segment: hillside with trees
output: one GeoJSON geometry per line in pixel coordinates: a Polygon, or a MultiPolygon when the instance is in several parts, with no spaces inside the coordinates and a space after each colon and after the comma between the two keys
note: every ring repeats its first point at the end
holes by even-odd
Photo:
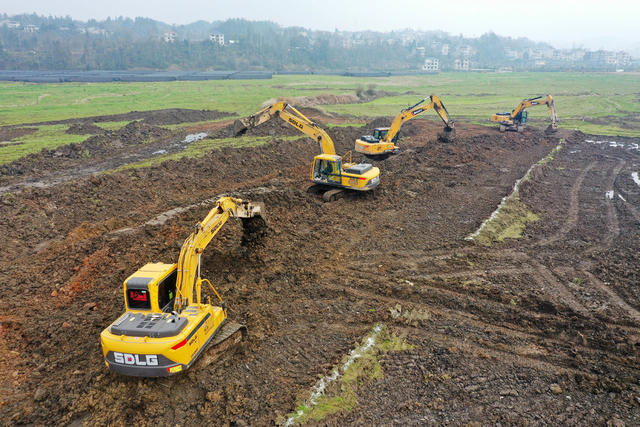
{"type": "Polygon", "coordinates": [[[492,69],[519,70],[605,69],[631,65],[631,57],[600,54],[592,60],[589,51],[561,52],[544,43],[537,43],[525,38],[511,38],[489,33],[476,38],[452,35],[441,31],[345,32],[314,31],[298,27],[283,27],[271,22],[255,22],[238,19],[211,22],[199,21],[186,25],[174,26],[147,18],[108,18],[102,21],[91,20],[84,22],[67,17],[46,17],[33,14],[13,16],[0,15],[0,69],[13,70],[235,70],[307,71],[324,72],[337,70],[352,71],[412,71],[427,70],[425,64],[430,61],[431,71],[450,70],[492,69]]]}

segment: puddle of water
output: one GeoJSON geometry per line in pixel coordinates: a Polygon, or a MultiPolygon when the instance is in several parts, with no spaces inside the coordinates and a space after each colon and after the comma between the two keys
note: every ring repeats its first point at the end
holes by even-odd
{"type": "Polygon", "coordinates": [[[640,178],[638,174],[638,172],[633,172],[631,175],[634,182],[639,186],[640,186],[640,178]]]}
{"type": "Polygon", "coordinates": [[[199,133],[191,134],[187,135],[183,141],[183,143],[187,143],[188,144],[205,138],[209,135],[207,133],[201,132],[203,133],[199,133]]]}
{"type": "Polygon", "coordinates": [[[600,145],[604,144],[609,147],[614,148],[626,148],[627,150],[631,150],[640,151],[640,145],[637,143],[631,143],[627,144],[619,142],[613,140],[609,141],[605,140],[599,140],[585,139],[584,141],[585,143],[596,144],[600,145]]]}
{"type": "Polygon", "coordinates": [[[614,192],[615,191],[611,190],[605,193],[606,198],[610,200],[612,200],[614,196],[614,192]]]}

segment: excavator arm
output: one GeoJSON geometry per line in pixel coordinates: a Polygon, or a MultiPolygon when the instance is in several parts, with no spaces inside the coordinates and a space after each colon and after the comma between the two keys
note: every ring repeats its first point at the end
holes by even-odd
{"type": "Polygon", "coordinates": [[[190,304],[194,302],[194,288],[196,293],[196,301],[199,305],[201,301],[201,287],[200,270],[201,254],[215,236],[230,217],[249,218],[262,215],[264,208],[261,204],[253,203],[230,197],[221,197],[213,208],[203,220],[195,226],[195,230],[185,241],[182,247],[178,261],[176,287],[176,296],[173,309],[179,313],[190,304]]]}
{"type": "Polygon", "coordinates": [[[234,135],[236,136],[244,132],[248,129],[255,127],[275,117],[279,117],[300,131],[317,141],[320,145],[323,154],[336,155],[334,142],[328,134],[314,122],[292,106],[285,102],[277,102],[244,119],[237,120],[234,124],[234,135]]]}
{"type": "Polygon", "coordinates": [[[401,111],[394,119],[384,139],[385,142],[392,142],[398,133],[403,123],[412,119],[422,113],[431,109],[434,109],[444,123],[445,125],[445,132],[450,132],[449,138],[453,137],[454,129],[454,122],[450,117],[446,108],[438,96],[432,94],[430,97],[431,102],[425,105],[421,105],[426,101],[426,97],[414,105],[401,111]]]}

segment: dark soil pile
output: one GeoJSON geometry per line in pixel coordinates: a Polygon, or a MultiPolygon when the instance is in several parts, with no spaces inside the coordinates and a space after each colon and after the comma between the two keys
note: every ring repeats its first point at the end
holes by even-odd
{"type": "Polygon", "coordinates": [[[96,134],[100,134],[105,133],[105,130],[93,124],[84,122],[82,123],[75,123],[69,126],[66,133],[70,134],[85,135],[96,134]]]}

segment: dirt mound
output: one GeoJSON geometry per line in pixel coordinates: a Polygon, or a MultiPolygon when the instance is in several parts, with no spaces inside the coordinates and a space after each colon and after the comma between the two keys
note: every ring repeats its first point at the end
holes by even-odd
{"type": "Polygon", "coordinates": [[[230,113],[216,111],[214,110],[201,110],[179,109],[168,109],[144,113],[143,119],[145,123],[152,125],[161,125],[176,124],[188,122],[211,121],[230,116],[230,113]]]}
{"type": "Polygon", "coordinates": [[[268,100],[263,103],[263,107],[271,105],[277,102],[285,102],[297,108],[308,107],[313,107],[321,105],[351,104],[360,102],[360,98],[354,94],[342,94],[338,95],[325,93],[314,96],[283,97],[273,98],[268,100]]]}
{"type": "Polygon", "coordinates": [[[134,111],[121,114],[94,116],[87,117],[80,119],[76,118],[72,119],[31,123],[31,125],[72,124],[76,124],[79,122],[87,123],[110,122],[142,120],[149,124],[156,125],[163,125],[202,121],[211,120],[215,120],[229,116],[230,113],[213,110],[170,109],[161,109],[163,110],[141,111],[134,111]]]}
{"type": "Polygon", "coordinates": [[[100,134],[105,133],[105,130],[93,124],[84,122],[82,123],[75,123],[69,126],[66,133],[70,134],[83,135],[96,134],[100,134]]]}
{"type": "Polygon", "coordinates": [[[74,143],[62,146],[55,149],[44,149],[38,153],[31,154],[8,164],[0,166],[0,178],[3,174],[5,177],[31,175],[38,177],[49,175],[54,172],[77,166],[79,161],[81,163],[89,161],[95,162],[116,154],[120,151],[126,151],[132,148],[144,145],[156,140],[169,138],[174,135],[174,131],[134,121],[116,131],[102,131],[103,133],[89,138],[81,143],[74,143]]]}
{"type": "Polygon", "coordinates": [[[391,119],[387,117],[378,117],[366,123],[366,128],[371,128],[371,129],[383,127],[389,127],[391,124],[392,119],[391,119]]]}
{"type": "MultiPolygon", "coordinates": [[[[270,136],[276,137],[281,136],[305,136],[302,133],[283,121],[276,118],[263,123],[258,126],[245,130],[242,135],[261,137],[270,136]]],[[[211,136],[214,138],[226,138],[234,136],[234,124],[230,124],[225,127],[215,132],[211,136]]]]}
{"type": "Polygon", "coordinates": [[[10,126],[6,126],[4,127],[0,127],[0,141],[10,141],[17,138],[34,133],[38,129],[32,128],[22,128],[10,126]]]}

